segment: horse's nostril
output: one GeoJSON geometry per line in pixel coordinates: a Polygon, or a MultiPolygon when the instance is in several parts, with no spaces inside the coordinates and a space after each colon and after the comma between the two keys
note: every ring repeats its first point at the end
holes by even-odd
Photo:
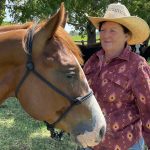
{"type": "Polygon", "coordinates": [[[100,129],[99,133],[99,137],[102,139],[104,137],[106,130],[104,126],[100,129]]]}

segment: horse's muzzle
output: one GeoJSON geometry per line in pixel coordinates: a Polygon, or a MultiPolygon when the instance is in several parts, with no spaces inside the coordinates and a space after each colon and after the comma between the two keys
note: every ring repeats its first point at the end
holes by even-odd
{"type": "Polygon", "coordinates": [[[75,139],[77,143],[80,143],[78,144],[83,145],[81,146],[85,148],[88,147],[92,147],[99,144],[102,140],[104,137],[106,131],[106,127],[104,126],[103,125],[100,129],[96,129],[96,128],[92,131],[90,131],[90,128],[85,125],[82,124],[80,128],[80,125],[78,126],[79,128],[77,129],[76,127],[76,132],[75,130],[73,134],[76,135],[76,139],[75,139]]]}
{"type": "Polygon", "coordinates": [[[88,147],[92,147],[99,144],[103,139],[106,131],[106,122],[103,114],[94,96],[92,96],[89,100],[85,102],[85,104],[91,112],[91,118],[90,118],[87,120],[85,120],[76,125],[72,132],[75,137],[76,137],[76,141],[81,144],[84,148],[88,147]]]}

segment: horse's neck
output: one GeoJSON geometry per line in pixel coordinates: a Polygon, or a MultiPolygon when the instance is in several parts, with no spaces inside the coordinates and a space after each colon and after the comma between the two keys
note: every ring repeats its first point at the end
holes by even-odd
{"type": "Polygon", "coordinates": [[[7,62],[5,63],[12,61],[18,61],[23,58],[20,56],[24,56],[23,48],[22,44],[22,40],[26,32],[26,30],[22,30],[24,29],[20,30],[16,30],[15,32],[15,30],[7,32],[4,32],[0,33],[0,64],[7,62]]]}
{"type": "Polygon", "coordinates": [[[18,25],[20,24],[15,25],[17,24],[13,25],[10,25],[0,26],[0,32],[4,32],[13,30],[26,29],[30,28],[33,24],[32,22],[27,22],[29,23],[22,24],[18,25]]]}
{"type": "Polygon", "coordinates": [[[16,82],[18,77],[19,77],[19,66],[23,64],[23,63],[26,59],[25,54],[24,50],[23,52],[22,40],[26,32],[26,31],[22,29],[23,30],[14,30],[7,32],[0,33],[0,103],[12,93],[15,87],[16,82]]]}

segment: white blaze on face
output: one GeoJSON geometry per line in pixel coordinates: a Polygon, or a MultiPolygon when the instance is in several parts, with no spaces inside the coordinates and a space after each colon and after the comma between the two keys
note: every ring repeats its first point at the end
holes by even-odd
{"type": "Polygon", "coordinates": [[[88,147],[92,147],[99,144],[99,141],[98,138],[96,142],[95,135],[96,133],[91,132],[93,133],[89,132],[85,132],[85,134],[81,135],[78,136],[77,139],[83,147],[84,148],[88,147]]]}
{"type": "MultiPolygon", "coordinates": [[[[98,144],[99,144],[99,143],[102,139],[102,137],[100,137],[100,131],[101,129],[105,131],[102,132],[105,132],[106,128],[106,122],[104,116],[98,103],[97,100],[96,100],[94,95],[92,96],[81,104],[85,105],[91,112],[91,118],[89,120],[89,124],[87,123],[87,128],[83,134],[83,129],[82,132],[82,133],[78,134],[80,135],[77,135],[76,139],[84,148],[88,147],[92,147],[98,144]]],[[[86,85],[87,83],[87,88],[89,92],[91,90],[88,84],[88,82],[85,76],[84,81],[86,85]]],[[[82,67],[80,71],[83,73],[84,76],[84,73],[82,69],[82,67]]],[[[81,67],[78,62],[78,61],[77,62],[79,66],[80,67],[81,67]]],[[[86,124],[84,125],[85,127],[86,125],[86,124]]],[[[77,60],[76,58],[75,59],[77,60]]]]}
{"type": "Polygon", "coordinates": [[[78,135],[77,138],[78,142],[85,148],[88,147],[92,147],[98,144],[102,140],[99,134],[100,134],[100,130],[103,128],[105,133],[106,126],[106,122],[102,112],[95,98],[95,96],[92,96],[89,100],[85,101],[85,105],[87,105],[92,112],[92,116],[91,121],[93,125],[92,124],[93,129],[88,131],[86,131],[82,134],[78,135]]]}

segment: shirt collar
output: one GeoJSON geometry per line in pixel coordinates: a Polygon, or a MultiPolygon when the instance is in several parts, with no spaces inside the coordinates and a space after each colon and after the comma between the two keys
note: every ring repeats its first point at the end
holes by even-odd
{"type": "MultiPolygon", "coordinates": [[[[127,45],[119,56],[113,59],[123,59],[124,60],[129,61],[129,56],[131,52],[131,47],[128,45],[127,45]]],[[[105,51],[102,49],[95,54],[97,55],[99,59],[103,58],[105,54],[105,51]]]]}

